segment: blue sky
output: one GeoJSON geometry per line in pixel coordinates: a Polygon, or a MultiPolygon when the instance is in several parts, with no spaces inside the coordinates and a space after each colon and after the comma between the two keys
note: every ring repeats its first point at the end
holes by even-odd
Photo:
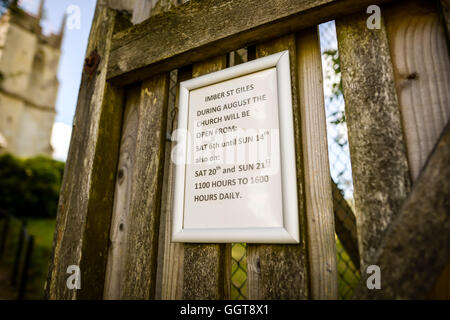
{"type": "MultiPolygon", "coordinates": [[[[55,33],[59,32],[64,14],[70,6],[78,6],[80,14],[80,21],[79,28],[69,28],[66,24],[58,73],[58,77],[60,84],[56,105],[57,114],[53,128],[52,138],[51,142],[54,149],[54,158],[61,160],[66,160],[71,137],[72,123],[76,107],[79,88],[87,43],[96,3],[96,0],[45,0],[44,7],[44,18],[41,24],[44,34],[55,33]]],[[[37,14],[39,6],[40,0],[20,0],[21,7],[31,14],[37,14]]]]}
{"type": "MultiPolygon", "coordinates": [[[[56,106],[57,112],[56,122],[62,122],[71,126],[76,105],[83,63],[92,20],[95,8],[96,0],[45,0],[45,17],[41,24],[43,28],[44,33],[58,32],[61,25],[64,13],[70,5],[77,5],[80,9],[80,19],[81,17],[80,29],[70,29],[66,27],[64,40],[62,47],[62,53],[59,66],[58,77],[60,84],[56,106]]],[[[21,0],[22,7],[29,12],[36,14],[38,10],[40,0],[21,0]]]]}

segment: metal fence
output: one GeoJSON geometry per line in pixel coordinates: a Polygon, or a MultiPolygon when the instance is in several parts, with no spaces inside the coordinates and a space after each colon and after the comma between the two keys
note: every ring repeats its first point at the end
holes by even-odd
{"type": "Polygon", "coordinates": [[[247,247],[245,243],[233,243],[232,246],[232,257],[231,280],[231,299],[236,300],[247,300],[247,247]]]}

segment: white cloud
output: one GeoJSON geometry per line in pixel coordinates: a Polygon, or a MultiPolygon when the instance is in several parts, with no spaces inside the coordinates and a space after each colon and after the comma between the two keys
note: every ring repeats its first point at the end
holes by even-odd
{"type": "Polygon", "coordinates": [[[53,126],[52,136],[51,143],[54,149],[53,158],[62,161],[66,161],[70,143],[72,127],[64,123],[60,122],[55,122],[53,126]]]}

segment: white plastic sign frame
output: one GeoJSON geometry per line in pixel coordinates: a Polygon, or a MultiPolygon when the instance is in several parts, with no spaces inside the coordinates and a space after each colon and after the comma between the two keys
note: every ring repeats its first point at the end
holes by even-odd
{"type": "MultiPolygon", "coordinates": [[[[279,123],[281,178],[282,192],[282,227],[230,228],[184,228],[183,222],[184,218],[184,204],[186,183],[186,162],[176,165],[175,174],[172,220],[172,242],[199,243],[234,243],[238,242],[249,243],[299,243],[299,227],[297,193],[297,181],[292,106],[291,79],[290,73],[289,52],[286,50],[278,53],[186,81],[180,83],[178,121],[178,129],[188,130],[189,102],[189,95],[191,90],[213,85],[232,79],[244,76],[271,68],[276,67],[279,123]]],[[[178,143],[184,143],[182,148],[186,161],[188,144],[186,139],[178,143]]]]}

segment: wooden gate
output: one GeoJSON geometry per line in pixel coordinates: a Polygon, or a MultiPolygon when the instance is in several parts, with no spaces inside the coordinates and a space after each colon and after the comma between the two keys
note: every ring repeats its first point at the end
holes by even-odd
{"type": "MultiPolygon", "coordinates": [[[[387,289],[383,297],[420,297],[428,293],[443,269],[449,255],[448,214],[439,197],[449,195],[447,163],[429,161],[424,171],[419,175],[448,121],[450,112],[450,67],[444,31],[448,29],[448,1],[439,1],[313,0],[309,1],[271,0],[192,0],[178,6],[168,5],[141,23],[132,25],[127,14],[110,8],[105,1],[99,1],[92,26],[79,95],[72,137],[59,204],[53,256],[46,287],[47,297],[55,299],[224,299],[230,298],[230,244],[192,244],[172,243],[170,237],[174,166],[169,158],[174,144],[169,137],[176,126],[176,111],[169,109],[169,73],[176,69],[178,82],[229,67],[233,63],[229,53],[246,47],[249,60],[289,49],[290,59],[301,242],[296,245],[248,244],[248,293],[250,299],[337,299],[335,235],[332,191],[329,172],[321,58],[317,24],[336,19],[352,163],[362,271],[372,262],[380,262],[387,289]],[[389,260],[393,265],[384,265],[383,250],[390,250],[382,236],[393,220],[412,229],[420,210],[411,209],[411,201],[417,200],[421,185],[431,174],[427,170],[440,170],[442,175],[425,185],[435,191],[440,184],[443,194],[425,194],[421,202],[429,205],[424,223],[430,226],[427,230],[415,230],[415,239],[401,238],[408,230],[395,230],[385,235],[391,245],[400,239],[419,247],[428,244],[428,254],[419,256],[405,248],[401,260],[389,260]],[[433,268],[417,271],[428,283],[416,288],[405,278],[401,289],[398,282],[416,264],[433,264],[433,268]],[[66,285],[68,265],[78,265],[81,271],[81,290],[69,290],[66,285]],[[380,28],[367,28],[367,6],[376,4],[382,8],[380,28]],[[441,233],[433,239],[428,235],[437,231],[441,233]],[[399,267],[400,275],[391,269],[399,267]]],[[[448,142],[435,148],[433,156],[440,157],[448,151],[448,142]]]]}

